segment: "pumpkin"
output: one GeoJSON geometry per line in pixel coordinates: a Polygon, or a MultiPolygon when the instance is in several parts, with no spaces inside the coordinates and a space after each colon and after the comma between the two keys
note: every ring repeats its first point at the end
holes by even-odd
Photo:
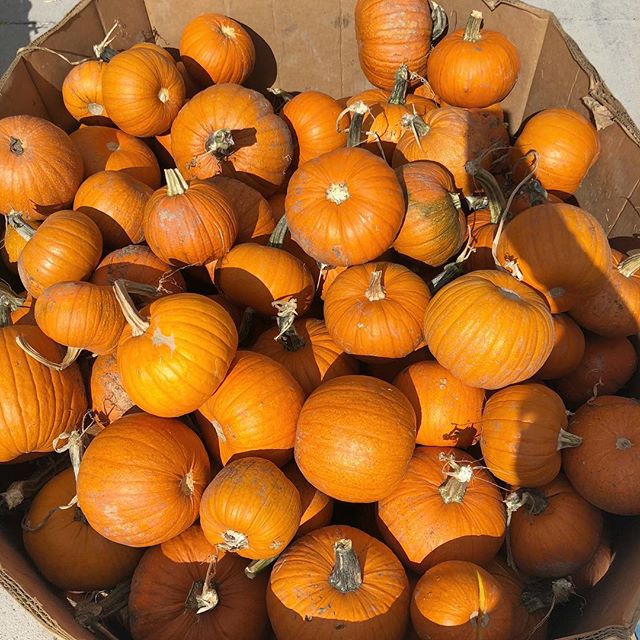
{"type": "Polygon", "coordinates": [[[640,406],[635,399],[607,396],[601,396],[580,407],[570,421],[569,430],[577,438],[581,438],[581,445],[574,450],[563,451],[563,470],[575,490],[591,503],[602,510],[619,515],[640,515],[640,495],[637,490],[640,473],[640,461],[635,444],[639,441],[640,406]]]}
{"type": "Polygon", "coordinates": [[[492,246],[498,229],[498,225],[494,218],[494,214],[487,209],[482,209],[471,212],[466,219],[469,232],[469,239],[470,247],[474,249],[465,261],[464,266],[465,272],[484,270],[491,270],[496,268],[495,261],[492,254],[492,246]]]}
{"type": "Polygon", "coordinates": [[[459,196],[455,192],[455,186],[452,175],[443,167],[433,162],[419,161],[397,167],[396,172],[407,202],[406,215],[400,231],[393,244],[395,251],[432,266],[444,265],[461,247],[466,235],[466,221],[459,196]]]}
{"type": "Polygon", "coordinates": [[[207,178],[220,174],[239,179],[266,196],[273,194],[283,182],[293,155],[291,135],[285,122],[273,113],[273,109],[267,99],[257,92],[234,84],[222,84],[207,88],[195,96],[182,108],[172,127],[172,154],[180,171],[188,178],[207,178]]]}
{"type": "Polygon", "coordinates": [[[153,252],[163,261],[173,265],[200,265],[222,258],[230,249],[236,238],[238,230],[238,222],[232,204],[222,190],[209,183],[199,182],[188,184],[177,169],[165,170],[167,186],[158,190],[149,198],[144,211],[144,235],[153,252]]]}
{"type": "Polygon", "coordinates": [[[30,294],[27,294],[18,307],[16,304],[21,298],[19,297],[10,302],[10,307],[15,307],[11,313],[11,324],[21,324],[36,325],[34,304],[35,300],[30,294]]]}
{"type": "Polygon", "coordinates": [[[302,315],[307,311],[313,299],[314,291],[314,282],[305,264],[283,249],[251,243],[244,243],[235,246],[216,264],[213,279],[216,286],[230,299],[241,306],[250,307],[259,313],[269,317],[277,314],[273,302],[296,299],[298,313],[302,315]]]}
{"type": "Polygon", "coordinates": [[[429,289],[422,279],[405,267],[389,262],[376,262],[350,267],[338,276],[325,295],[324,313],[327,329],[335,342],[347,353],[358,355],[400,358],[414,351],[423,341],[422,325],[424,316],[430,297],[429,289]]]}
{"type": "Polygon", "coordinates": [[[104,72],[102,86],[104,105],[111,119],[117,127],[134,136],[147,137],[164,133],[170,128],[185,100],[186,89],[184,81],[170,55],[161,53],[154,47],[134,47],[117,55],[110,60],[104,72]]]}
{"type": "Polygon", "coordinates": [[[278,640],[323,640],[343,635],[351,640],[364,640],[368,638],[402,640],[407,625],[409,594],[409,584],[405,573],[399,561],[385,545],[362,531],[349,526],[337,525],[315,530],[298,540],[285,551],[276,562],[272,571],[267,592],[267,609],[272,626],[278,640]]]}
{"type": "Polygon", "coordinates": [[[73,207],[91,218],[101,231],[105,248],[109,250],[121,248],[131,244],[136,244],[144,241],[143,222],[144,208],[153,191],[149,186],[123,172],[103,171],[92,175],[82,183],[76,194],[73,207]]]}
{"type": "Polygon", "coordinates": [[[161,176],[158,162],[152,151],[143,141],[115,128],[101,126],[81,127],[70,135],[71,141],[82,157],[84,168],[84,179],[101,171],[121,171],[146,184],[153,189],[159,188],[161,176]]]}
{"type": "Polygon", "coordinates": [[[537,372],[536,377],[544,380],[555,379],[568,375],[578,367],[583,358],[585,350],[585,337],[579,326],[568,316],[564,314],[553,315],[554,333],[554,344],[551,352],[541,369],[537,372]]]}
{"type": "Polygon", "coordinates": [[[21,213],[26,220],[41,220],[53,212],[68,208],[82,179],[83,171],[82,158],[64,131],[44,119],[27,115],[18,115],[0,119],[0,183],[4,186],[0,195],[0,209],[5,215],[13,210],[21,213]]]}
{"type": "Polygon", "coordinates": [[[466,385],[435,361],[421,361],[410,365],[399,373],[392,383],[405,395],[412,405],[416,415],[418,428],[416,440],[417,444],[433,446],[452,446],[466,448],[474,444],[479,435],[485,394],[483,390],[466,385]]]}
{"type": "Polygon", "coordinates": [[[481,30],[482,12],[472,11],[464,29],[458,29],[444,38],[435,46],[428,59],[427,76],[434,92],[450,105],[467,108],[483,108],[502,101],[512,90],[516,82],[520,68],[518,52],[511,42],[502,33],[495,31],[481,30]],[[493,78],[492,82],[488,83],[486,78],[493,78]]]}
{"type": "Polygon", "coordinates": [[[146,551],[133,576],[128,605],[129,618],[132,637],[137,640],[208,640],[213,637],[240,640],[265,640],[268,624],[265,601],[266,575],[248,581],[243,573],[247,562],[233,554],[218,552],[207,542],[199,525],[194,525],[178,536],[146,551]],[[207,570],[214,557],[212,571],[207,570]]]}
{"type": "Polygon", "coordinates": [[[49,216],[36,231],[25,229],[18,219],[9,219],[9,223],[26,232],[30,238],[19,257],[18,270],[21,280],[26,290],[37,299],[47,287],[59,282],[83,280],[89,277],[98,263],[102,254],[103,240],[98,226],[86,215],[80,212],[68,211],[59,211],[49,216]]]}
{"type": "Polygon", "coordinates": [[[286,218],[292,237],[304,251],[321,263],[332,265],[344,265],[361,264],[376,258],[390,247],[401,226],[404,215],[404,202],[402,191],[394,173],[383,160],[362,149],[346,148],[332,151],[303,165],[292,175],[285,202],[286,218]]]}
{"type": "Polygon", "coordinates": [[[257,456],[267,458],[279,466],[284,465],[292,458],[297,419],[304,401],[304,395],[299,385],[284,367],[266,356],[248,351],[238,351],[224,380],[214,393],[197,411],[198,423],[206,445],[225,464],[240,457],[257,456]]]}
{"type": "Polygon", "coordinates": [[[486,570],[474,563],[462,561],[446,561],[431,568],[419,579],[412,596],[410,611],[414,628],[421,639],[436,638],[440,640],[513,640],[514,613],[512,600],[508,597],[506,588],[486,570]]]}
{"type": "Polygon", "coordinates": [[[237,305],[222,294],[209,294],[208,297],[223,307],[229,314],[237,329],[240,330],[245,315],[245,311],[241,306],[237,305]]]}
{"type": "Polygon", "coordinates": [[[294,451],[296,463],[308,481],[322,492],[336,499],[348,502],[375,502],[389,495],[400,482],[406,473],[415,444],[415,415],[409,402],[400,391],[391,385],[375,378],[359,375],[349,375],[323,382],[306,400],[299,417],[294,451]]]}
{"type": "Polygon", "coordinates": [[[3,240],[0,247],[0,256],[4,264],[10,272],[16,275],[18,274],[18,268],[17,263],[20,255],[26,244],[30,238],[31,232],[25,227],[30,227],[35,230],[39,226],[39,222],[32,222],[28,223],[24,220],[24,225],[20,225],[20,228],[15,228],[8,223],[9,217],[5,217],[5,231],[3,240]]]}
{"type": "Polygon", "coordinates": [[[237,349],[237,331],[227,311],[217,303],[199,294],[181,293],[154,300],[143,315],[136,311],[122,283],[118,281],[115,286],[117,296],[128,324],[121,337],[117,350],[118,365],[124,389],[135,404],[145,411],[164,417],[181,416],[197,409],[209,398],[223,380],[237,349]],[[184,381],[177,395],[175,384],[177,380],[184,381]]]}
{"type": "Polygon", "coordinates": [[[528,120],[515,141],[511,158],[511,162],[517,181],[523,178],[529,173],[535,170],[535,176],[547,191],[562,198],[568,197],[576,192],[586,174],[596,161],[600,151],[600,144],[598,134],[594,126],[581,115],[571,109],[561,108],[553,108],[541,111],[528,120]],[[538,154],[535,158],[529,152],[533,150],[538,154]]]}
{"type": "Polygon", "coordinates": [[[388,382],[393,382],[400,372],[409,366],[414,363],[421,362],[432,358],[426,346],[422,346],[403,358],[398,359],[378,358],[367,358],[364,367],[364,373],[388,382]]]}
{"type": "Polygon", "coordinates": [[[285,214],[285,205],[286,193],[276,193],[268,198],[268,202],[271,208],[272,213],[274,221],[276,225],[285,214]]]}
{"type": "Polygon", "coordinates": [[[151,146],[161,167],[164,168],[175,168],[175,161],[171,154],[171,132],[169,131],[159,135],[154,136],[151,142],[151,146]]]}
{"type": "Polygon", "coordinates": [[[21,338],[50,360],[56,361],[61,358],[60,349],[35,326],[27,325],[0,327],[0,370],[12,374],[3,376],[0,380],[0,395],[3,399],[3,410],[0,414],[0,462],[10,461],[23,454],[34,452],[52,452],[54,438],[65,432],[70,432],[80,423],[87,408],[83,382],[77,364],[60,371],[51,369],[31,358],[16,343],[16,338],[21,338]]]}
{"type": "Polygon", "coordinates": [[[197,16],[189,21],[183,29],[179,46],[181,59],[188,73],[202,86],[208,86],[212,84],[232,83],[241,84],[247,79],[254,67],[256,56],[254,44],[249,34],[238,22],[224,15],[208,13],[197,16]]]}
{"type": "Polygon", "coordinates": [[[398,556],[405,566],[420,574],[439,563],[448,560],[463,560],[484,565],[494,557],[502,545],[505,532],[505,512],[501,491],[494,485],[491,475],[483,469],[474,467],[474,457],[459,450],[433,447],[418,447],[414,453],[405,476],[391,494],[378,503],[377,512],[378,524],[384,540],[398,556]]]}
{"type": "Polygon", "coordinates": [[[281,113],[297,142],[298,148],[298,166],[331,151],[346,146],[347,136],[345,132],[337,130],[337,123],[343,109],[336,100],[326,94],[316,91],[304,91],[285,103],[281,113]]]}
{"type": "Polygon", "coordinates": [[[594,587],[607,573],[615,557],[615,552],[612,546],[611,535],[609,529],[605,526],[599,545],[595,553],[589,561],[575,572],[572,576],[575,585],[575,589],[578,594],[583,594],[594,587]]]}
{"type": "Polygon", "coordinates": [[[98,356],[94,361],[91,369],[90,382],[90,389],[91,407],[93,414],[100,425],[107,426],[124,415],[138,410],[123,388],[117,364],[116,355],[112,354],[98,356]]]}
{"type": "Polygon", "coordinates": [[[248,457],[230,462],[220,471],[205,490],[200,507],[200,522],[205,535],[210,543],[225,551],[236,552],[240,556],[253,559],[266,559],[278,554],[287,546],[297,531],[302,513],[300,495],[293,483],[289,481],[279,468],[270,461],[262,458],[248,457]]]}
{"type": "Polygon", "coordinates": [[[541,292],[545,297],[553,313],[567,311],[580,304],[582,300],[596,292],[603,284],[612,259],[607,237],[602,227],[591,214],[575,206],[562,203],[550,203],[533,207],[520,213],[505,226],[497,244],[496,255],[500,265],[519,279],[541,292]],[[537,242],[533,240],[544,236],[546,242],[537,242]]]}
{"type": "Polygon", "coordinates": [[[577,447],[581,440],[565,430],[567,426],[567,414],[561,399],[556,393],[544,385],[536,383],[525,383],[504,388],[492,395],[486,403],[483,414],[480,444],[487,468],[499,479],[518,487],[539,487],[549,483],[557,476],[561,465],[561,450],[568,447],[577,447]]]}
{"type": "Polygon", "coordinates": [[[358,373],[358,363],[340,347],[332,339],[323,320],[309,318],[296,320],[283,334],[277,326],[267,330],[259,336],[252,349],[276,361],[287,369],[299,384],[306,397],[323,382],[340,376],[358,373]]]}
{"type": "Polygon", "coordinates": [[[170,62],[175,62],[174,58],[170,52],[165,48],[160,46],[153,42],[146,42],[144,41],[133,44],[130,49],[150,51],[154,52],[158,54],[170,62]]]}
{"type": "Polygon", "coordinates": [[[94,438],[85,451],[80,466],[77,482],[78,504],[92,528],[109,540],[134,547],[143,547],[159,544],[174,537],[191,526],[197,517],[201,497],[210,477],[210,464],[204,447],[196,434],[178,420],[161,418],[143,413],[135,413],[116,420],[94,438]]]}
{"type": "Polygon", "coordinates": [[[130,245],[111,252],[105,256],[96,268],[90,280],[93,284],[104,285],[113,285],[116,281],[121,279],[150,286],[157,289],[160,294],[168,294],[184,292],[187,288],[184,278],[178,269],[173,268],[156,256],[147,245],[130,245]]]}
{"type": "Polygon", "coordinates": [[[67,468],[47,482],[34,498],[26,517],[22,536],[25,550],[43,576],[61,590],[88,591],[110,589],[131,576],[141,556],[141,551],[109,541],[93,530],[77,505],[62,509],[76,494],[75,477],[71,468],[67,468]]]}
{"type": "Polygon", "coordinates": [[[587,338],[583,356],[577,366],[568,374],[554,381],[554,387],[566,403],[570,406],[575,407],[598,395],[611,395],[618,392],[631,378],[636,371],[638,362],[636,351],[629,339],[625,338],[606,338],[590,334],[587,338]]]}
{"type": "Polygon", "coordinates": [[[553,349],[553,321],[545,302],[534,290],[505,273],[496,271],[473,271],[444,286],[433,298],[427,307],[424,329],[424,336],[430,351],[440,364],[467,385],[487,389],[498,389],[526,379],[538,371],[553,349]]]}
{"type": "Polygon", "coordinates": [[[81,123],[92,125],[106,125],[110,124],[108,112],[104,106],[102,91],[102,81],[106,65],[103,60],[88,60],[76,66],[73,66],[65,78],[62,85],[62,99],[67,110],[72,117],[81,123]]]}
{"type": "MultiPolygon", "coordinates": [[[[514,216],[530,207],[548,203],[558,203],[564,201],[556,195],[548,193],[536,178],[532,178],[520,187],[512,201],[510,208],[510,213],[514,216]]],[[[508,179],[505,186],[510,190],[514,189],[516,185],[512,184],[513,176],[507,176],[508,179]]]]}
{"type": "Polygon", "coordinates": [[[520,571],[533,576],[548,578],[557,578],[571,575],[592,558],[600,542],[603,526],[602,513],[578,494],[563,476],[559,475],[549,483],[536,489],[522,488],[507,496],[506,504],[511,512],[510,531],[510,548],[513,560],[520,571]]]}
{"type": "Polygon", "coordinates": [[[404,63],[412,71],[422,76],[426,76],[427,58],[430,47],[432,28],[431,8],[427,0],[358,0],[355,9],[355,25],[360,65],[365,76],[370,83],[382,89],[391,90],[394,84],[395,74],[399,66],[404,63]]]}

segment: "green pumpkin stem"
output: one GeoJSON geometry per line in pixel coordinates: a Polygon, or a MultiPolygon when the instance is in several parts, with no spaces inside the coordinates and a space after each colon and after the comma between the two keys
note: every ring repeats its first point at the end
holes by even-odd
{"type": "Polygon", "coordinates": [[[455,459],[453,455],[440,454],[440,460],[446,463],[446,469],[443,473],[448,477],[439,488],[439,492],[443,501],[445,504],[456,503],[462,503],[469,484],[473,477],[473,469],[471,465],[467,464],[459,464],[455,459]]]}
{"type": "Polygon", "coordinates": [[[583,438],[580,436],[570,433],[563,429],[560,429],[557,442],[557,450],[559,451],[565,448],[574,448],[579,446],[582,444],[583,438]]]}
{"type": "Polygon", "coordinates": [[[474,178],[488,197],[488,206],[490,213],[490,221],[494,224],[498,224],[505,209],[506,202],[503,194],[495,178],[490,172],[483,168],[475,161],[468,161],[465,166],[466,172],[474,178]]]}
{"type": "Polygon", "coordinates": [[[205,143],[205,151],[220,159],[226,158],[228,156],[232,154],[235,144],[231,131],[228,129],[219,129],[210,134],[205,143]]]}
{"type": "Polygon", "coordinates": [[[244,570],[246,576],[251,579],[254,579],[277,559],[278,555],[270,558],[252,561],[244,570]]]}
{"type": "Polygon", "coordinates": [[[477,42],[482,38],[481,33],[481,27],[483,16],[481,12],[476,10],[473,10],[470,15],[466,24],[463,37],[463,40],[467,42],[477,42]]]}
{"type": "Polygon", "coordinates": [[[362,577],[360,564],[356,555],[352,548],[352,541],[348,539],[340,539],[334,544],[335,558],[335,564],[329,578],[329,584],[342,593],[346,593],[358,590],[362,584],[362,577]]]}
{"type": "Polygon", "coordinates": [[[388,100],[388,104],[395,104],[404,105],[406,101],[406,96],[408,88],[409,76],[408,68],[406,64],[402,64],[396,73],[394,86],[388,100]]]}
{"type": "Polygon", "coordinates": [[[640,268],[640,254],[636,254],[627,258],[621,262],[618,266],[618,271],[623,275],[629,278],[633,276],[640,268]]]}
{"type": "Polygon", "coordinates": [[[149,329],[150,325],[149,321],[143,318],[138,312],[129,293],[126,280],[120,279],[115,281],[113,287],[116,299],[127,322],[130,325],[132,334],[135,337],[142,335],[149,329]]]}
{"type": "Polygon", "coordinates": [[[267,246],[277,248],[282,248],[288,229],[286,215],[283,215],[278,222],[275,227],[270,236],[268,241],[267,246]]]}
{"type": "MultiPolygon", "coordinates": [[[[357,101],[345,110],[351,113],[351,119],[348,130],[347,147],[358,147],[362,142],[362,129],[365,115],[370,111],[368,107],[363,101],[357,101]]],[[[338,117],[338,122],[340,122],[341,118],[345,112],[343,111],[338,117]]]]}

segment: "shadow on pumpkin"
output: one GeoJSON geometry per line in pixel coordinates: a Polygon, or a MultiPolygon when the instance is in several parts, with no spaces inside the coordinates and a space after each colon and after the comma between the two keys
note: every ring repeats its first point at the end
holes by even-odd
{"type": "Polygon", "coordinates": [[[106,251],[109,251],[130,245],[132,241],[126,231],[115,219],[104,212],[96,208],[87,206],[81,206],[76,210],[85,214],[93,220],[100,230],[104,241],[104,247],[106,251]]]}

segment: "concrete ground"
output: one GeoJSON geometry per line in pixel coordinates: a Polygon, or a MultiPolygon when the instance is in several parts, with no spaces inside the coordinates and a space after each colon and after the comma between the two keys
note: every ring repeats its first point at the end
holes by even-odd
{"type": "MultiPolygon", "coordinates": [[[[640,124],[640,65],[637,60],[636,45],[640,40],[640,6],[637,0],[530,0],[530,3],[554,11],[567,31],[577,42],[588,58],[599,71],[612,92],[625,106],[636,123],[640,124]]],[[[53,26],[76,4],[76,0],[0,0],[0,74],[13,59],[16,50],[53,26]]],[[[51,634],[44,631],[7,593],[0,589],[0,640],[52,640],[51,634]]]]}

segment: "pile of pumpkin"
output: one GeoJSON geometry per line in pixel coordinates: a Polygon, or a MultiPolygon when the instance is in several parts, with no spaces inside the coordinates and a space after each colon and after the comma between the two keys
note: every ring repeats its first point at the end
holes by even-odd
{"type": "Polygon", "coordinates": [[[156,44],[141,43],[121,52],[98,46],[98,58],[73,67],[62,86],[65,105],[82,126],[69,135],[45,120],[21,114],[0,120],[0,207],[6,218],[3,259],[22,295],[2,285],[0,461],[16,463],[40,455],[33,478],[13,484],[2,496],[7,506],[28,505],[22,524],[25,549],[41,573],[78,605],[90,627],[125,619],[134,640],[402,638],[521,640],[543,637],[551,608],[600,581],[612,559],[607,514],[640,514],[640,405],[618,395],[636,370],[636,354],[628,337],[640,331],[639,259],[612,251],[602,227],[572,197],[599,153],[598,133],[584,117],[568,109],[549,108],[530,118],[512,143],[500,104],[517,82],[518,52],[503,34],[481,29],[481,13],[430,48],[432,21],[427,0],[358,0],[355,19],[362,70],[375,88],[343,100],[313,91],[260,93],[242,86],[254,67],[255,49],[245,29],[231,18],[208,14],[192,20],[182,34],[179,62],[156,44]]]}

